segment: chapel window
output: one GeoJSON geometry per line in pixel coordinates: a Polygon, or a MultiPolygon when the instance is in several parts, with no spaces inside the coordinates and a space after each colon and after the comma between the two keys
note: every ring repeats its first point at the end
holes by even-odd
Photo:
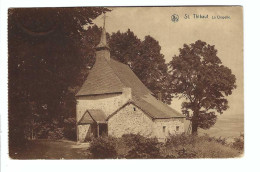
{"type": "Polygon", "coordinates": [[[179,131],[179,126],[176,126],[176,131],[179,131]]]}
{"type": "Polygon", "coordinates": [[[165,134],[166,127],[167,126],[163,126],[163,131],[165,134]]]}

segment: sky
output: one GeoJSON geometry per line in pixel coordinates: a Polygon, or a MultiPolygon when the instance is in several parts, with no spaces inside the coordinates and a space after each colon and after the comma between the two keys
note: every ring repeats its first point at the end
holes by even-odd
{"type": "MultiPolygon", "coordinates": [[[[230,108],[226,111],[224,113],[223,117],[236,115],[238,118],[242,118],[244,113],[243,78],[243,15],[241,7],[117,7],[113,8],[109,8],[113,11],[106,13],[106,31],[110,34],[119,30],[124,33],[128,28],[136,34],[138,38],[143,40],[146,35],[150,35],[158,41],[161,46],[161,52],[165,57],[166,62],[169,62],[174,55],[178,55],[179,52],[179,48],[182,48],[184,43],[188,44],[193,43],[197,40],[201,40],[206,42],[211,45],[215,45],[215,47],[218,51],[218,56],[224,65],[230,68],[235,75],[237,80],[236,83],[237,87],[228,98],[230,108]],[[171,16],[175,14],[179,16],[179,20],[176,22],[171,21],[171,16]],[[208,18],[194,18],[194,14],[200,15],[206,17],[208,14],[208,18]],[[226,19],[212,19],[212,17],[217,17],[219,16],[226,17],[226,19]],[[184,18],[189,14],[189,20],[184,18]]],[[[173,99],[173,100],[170,106],[181,112],[181,104],[184,100],[173,99]]],[[[101,15],[93,22],[101,27],[103,24],[103,19],[101,15]]]]}

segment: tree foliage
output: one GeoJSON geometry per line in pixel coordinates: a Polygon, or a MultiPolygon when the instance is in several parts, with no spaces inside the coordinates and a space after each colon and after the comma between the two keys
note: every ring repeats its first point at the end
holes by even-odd
{"type": "MultiPolygon", "coordinates": [[[[101,29],[95,25],[91,26],[92,20],[104,12],[110,11],[107,8],[42,8],[20,9],[10,9],[8,19],[8,43],[9,63],[8,67],[9,73],[9,132],[10,144],[20,144],[25,138],[55,138],[66,137],[72,139],[75,137],[75,109],[76,105],[75,94],[83,83],[95,61],[95,48],[100,40],[101,29]]],[[[118,32],[111,35],[107,34],[113,58],[131,66],[133,70],[144,83],[156,96],[158,92],[162,93],[163,101],[169,103],[172,97],[167,90],[168,86],[166,82],[167,72],[167,67],[163,56],[160,52],[160,45],[154,38],[147,36],[143,42],[132,33],[129,29],[126,33],[122,33],[118,32]]]]}
{"type": "Polygon", "coordinates": [[[168,78],[169,76],[167,72],[167,65],[165,62],[164,56],[161,52],[161,47],[158,42],[153,37],[149,36],[145,36],[143,41],[138,38],[130,29],[123,33],[119,32],[113,33],[109,38],[109,45],[111,49],[111,57],[121,62],[129,65],[133,71],[138,77],[154,94],[154,96],[158,98],[158,93],[161,93],[163,102],[170,104],[172,97],[169,91],[169,85],[168,78]]]}
{"type": "MultiPolygon", "coordinates": [[[[9,134],[11,143],[20,143],[24,136],[34,138],[38,134],[46,135],[46,131],[60,130],[69,131],[65,126],[74,126],[75,120],[75,94],[82,84],[95,61],[95,47],[100,40],[101,29],[94,25],[85,30],[83,26],[91,24],[93,20],[103,12],[110,11],[105,8],[33,8],[31,9],[10,9],[8,18],[9,88],[9,134]]],[[[225,97],[231,94],[235,86],[235,78],[230,69],[222,65],[221,61],[217,56],[217,50],[204,42],[198,41],[190,45],[185,45],[180,50],[179,56],[174,56],[169,65],[171,74],[169,76],[159,42],[150,36],[146,36],[143,41],[129,30],[123,33],[119,31],[111,35],[107,34],[112,58],[129,65],[134,72],[141,80],[156,96],[161,93],[163,102],[170,103],[172,98],[172,93],[181,97],[185,97],[187,101],[182,104],[183,112],[188,115],[189,111],[192,111],[193,129],[195,133],[198,128],[210,128],[216,121],[216,112],[223,113],[228,107],[228,103],[225,97]]]]}
{"type": "Polygon", "coordinates": [[[184,97],[187,101],[182,103],[182,107],[183,113],[189,116],[190,111],[192,112],[191,116],[192,126],[192,132],[196,134],[198,128],[208,129],[215,124],[217,116],[216,117],[216,112],[221,114],[228,109],[228,102],[225,96],[232,95],[232,90],[236,88],[235,84],[236,80],[235,76],[229,68],[223,65],[220,59],[217,55],[217,51],[214,46],[209,45],[205,42],[199,40],[189,45],[185,44],[184,43],[184,47],[179,49],[179,55],[173,57],[169,64],[172,86],[171,90],[174,95],[180,98],[184,97]]]}
{"type": "Polygon", "coordinates": [[[8,19],[8,42],[9,64],[8,68],[9,72],[9,132],[10,144],[20,144],[28,130],[33,135],[41,130],[43,126],[54,126],[57,128],[64,127],[64,120],[75,115],[75,97],[76,87],[81,84],[83,79],[82,72],[86,70],[86,63],[90,63],[89,60],[82,55],[82,48],[93,48],[91,47],[83,47],[82,40],[83,25],[89,24],[104,11],[109,11],[105,8],[30,8],[26,9],[10,9],[8,19]]]}

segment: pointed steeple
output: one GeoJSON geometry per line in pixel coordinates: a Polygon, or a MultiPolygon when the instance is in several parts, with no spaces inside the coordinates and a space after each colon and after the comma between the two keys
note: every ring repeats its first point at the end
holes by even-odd
{"type": "Polygon", "coordinates": [[[101,36],[100,43],[97,45],[96,50],[96,59],[103,59],[110,60],[110,49],[107,43],[106,37],[106,33],[105,24],[106,16],[104,12],[104,20],[101,36]]]}
{"type": "Polygon", "coordinates": [[[97,46],[96,49],[100,49],[107,48],[109,49],[109,47],[107,43],[106,37],[106,33],[105,24],[106,17],[105,12],[103,18],[104,18],[102,31],[101,36],[100,42],[97,46]]]}

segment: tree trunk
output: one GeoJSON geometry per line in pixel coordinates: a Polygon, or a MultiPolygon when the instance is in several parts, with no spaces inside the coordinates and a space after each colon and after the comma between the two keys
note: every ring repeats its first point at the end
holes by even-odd
{"type": "Polygon", "coordinates": [[[197,120],[192,120],[192,135],[197,135],[198,133],[198,124],[197,120]]]}
{"type": "Polygon", "coordinates": [[[192,133],[193,135],[197,135],[198,133],[198,122],[199,110],[195,110],[197,111],[194,111],[192,119],[192,133]]]}

